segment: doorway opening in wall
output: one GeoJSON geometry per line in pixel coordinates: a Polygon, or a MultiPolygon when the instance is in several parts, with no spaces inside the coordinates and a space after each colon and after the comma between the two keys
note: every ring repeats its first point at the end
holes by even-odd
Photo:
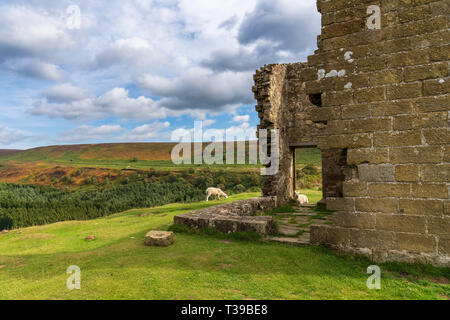
{"type": "Polygon", "coordinates": [[[293,174],[293,193],[297,192],[308,197],[310,203],[313,204],[318,203],[323,197],[322,159],[322,152],[316,146],[309,146],[307,147],[298,147],[292,149],[294,153],[293,174]]]}

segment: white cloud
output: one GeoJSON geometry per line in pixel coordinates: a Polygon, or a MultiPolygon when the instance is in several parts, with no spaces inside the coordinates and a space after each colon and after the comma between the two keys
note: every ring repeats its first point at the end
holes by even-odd
{"type": "MultiPolygon", "coordinates": [[[[145,120],[161,118],[165,118],[170,115],[176,116],[177,114],[167,109],[158,106],[158,102],[142,96],[137,98],[130,98],[127,90],[123,88],[115,88],[102,96],[86,98],[74,100],[76,91],[72,92],[73,96],[66,96],[66,101],[60,100],[56,102],[54,100],[40,101],[33,106],[30,111],[32,115],[46,116],[53,118],[63,118],[73,120],[84,120],[103,119],[112,116],[116,116],[123,119],[145,120]]],[[[70,93],[68,89],[66,94],[70,93]]],[[[63,94],[59,96],[62,98],[63,94]]]]}
{"type": "Polygon", "coordinates": [[[62,81],[65,77],[65,73],[59,66],[52,64],[40,61],[39,59],[22,59],[18,60],[8,60],[3,64],[5,68],[13,71],[26,77],[36,78],[45,80],[58,81],[62,81]]]}
{"type": "Polygon", "coordinates": [[[85,99],[89,97],[89,95],[86,90],[75,86],[69,83],[65,83],[60,85],[54,86],[49,89],[44,93],[48,101],[52,103],[56,102],[62,102],[79,101],[85,99]]]}
{"type": "MultiPolygon", "coordinates": [[[[320,17],[312,1],[229,0],[225,1],[191,0],[78,1],[81,11],[81,30],[68,30],[66,23],[68,1],[30,0],[2,0],[0,6],[0,86],[0,108],[18,123],[40,123],[39,134],[55,135],[56,130],[66,130],[67,122],[54,120],[59,118],[86,122],[78,124],[92,124],[92,120],[103,119],[115,123],[133,120],[144,123],[187,115],[197,119],[208,119],[209,126],[213,125],[211,117],[226,112],[235,116],[237,108],[254,103],[251,88],[253,84],[252,74],[256,68],[266,63],[299,61],[312,53],[316,45],[316,34],[320,32],[320,17]],[[43,80],[56,81],[63,84],[49,88],[48,82],[43,80]],[[50,119],[35,119],[45,115],[50,119]]],[[[190,119],[169,120],[182,126],[190,119]]],[[[236,123],[236,130],[247,122],[244,118],[236,123]]]]}
{"type": "Polygon", "coordinates": [[[96,127],[91,126],[87,125],[84,125],[68,130],[62,133],[58,140],[58,141],[63,142],[76,142],[94,140],[99,140],[112,139],[113,135],[123,130],[123,128],[119,125],[103,125],[96,127]]]}
{"type": "Polygon", "coordinates": [[[20,131],[6,127],[7,126],[0,125],[0,145],[10,145],[17,142],[24,140],[26,138],[20,131]]]}
{"type": "Polygon", "coordinates": [[[202,142],[209,142],[213,140],[220,142],[223,141],[230,141],[235,140],[239,141],[252,140],[256,140],[256,127],[250,125],[249,123],[245,122],[238,126],[233,126],[226,128],[203,128],[202,132],[198,131],[196,132],[194,128],[187,129],[185,128],[179,128],[173,131],[171,136],[172,141],[180,141],[181,137],[183,137],[182,142],[200,142],[197,138],[198,136],[202,135],[202,142]]]}
{"type": "Polygon", "coordinates": [[[216,124],[216,120],[212,119],[206,119],[205,121],[204,119],[202,123],[203,127],[208,127],[214,124],[215,122],[216,124]]]}
{"type": "Polygon", "coordinates": [[[151,74],[143,75],[137,79],[137,83],[154,95],[164,97],[159,103],[163,106],[170,109],[208,109],[212,111],[222,111],[228,107],[251,103],[253,100],[251,89],[252,85],[252,73],[230,72],[230,71],[218,73],[202,68],[191,68],[178,78],[166,78],[151,74]]]}
{"type": "Polygon", "coordinates": [[[129,141],[141,141],[150,140],[158,137],[161,131],[171,126],[169,122],[155,122],[153,123],[147,124],[137,127],[124,135],[121,139],[129,141]]]}
{"type": "Polygon", "coordinates": [[[233,121],[236,122],[248,122],[250,120],[250,116],[248,115],[237,115],[233,117],[233,121]]]}
{"type": "Polygon", "coordinates": [[[136,37],[131,37],[133,38],[119,39],[114,42],[105,50],[96,57],[96,65],[101,68],[106,68],[121,65],[137,67],[141,70],[156,69],[156,70],[166,68],[170,65],[170,61],[167,56],[160,51],[154,48],[151,43],[144,39],[136,37]]]}
{"type": "Polygon", "coordinates": [[[55,51],[67,49],[73,46],[74,42],[67,32],[64,20],[48,14],[45,10],[36,10],[26,6],[2,5],[0,8],[0,52],[3,57],[8,56],[47,56],[52,55],[55,51]]]}
{"type": "Polygon", "coordinates": [[[310,50],[316,47],[316,38],[320,33],[320,15],[316,9],[316,2],[308,0],[299,1],[285,0],[271,1],[273,0],[259,0],[253,11],[247,13],[240,27],[238,39],[241,44],[248,44],[263,40],[278,44],[279,49],[299,52],[309,48],[310,50]]]}
{"type": "Polygon", "coordinates": [[[202,60],[201,65],[218,71],[229,70],[241,71],[252,70],[269,63],[284,63],[305,60],[309,54],[312,54],[317,45],[317,37],[320,33],[320,14],[316,11],[315,1],[307,0],[294,1],[290,0],[258,0],[255,6],[242,17],[233,42],[224,44],[211,50],[210,56],[202,60]]]}

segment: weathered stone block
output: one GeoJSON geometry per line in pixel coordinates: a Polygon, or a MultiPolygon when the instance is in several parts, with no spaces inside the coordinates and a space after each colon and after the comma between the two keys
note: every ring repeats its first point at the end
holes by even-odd
{"type": "Polygon", "coordinates": [[[359,248],[382,249],[396,249],[397,247],[395,236],[394,232],[375,231],[365,230],[352,229],[350,232],[350,238],[351,246],[359,248]]]}
{"type": "Polygon", "coordinates": [[[345,197],[363,197],[367,196],[368,192],[367,191],[367,183],[361,182],[357,182],[347,181],[343,183],[343,193],[345,197]]]}
{"type": "Polygon", "coordinates": [[[445,255],[450,255],[450,237],[439,237],[439,242],[438,249],[440,254],[445,255]]]}
{"type": "Polygon", "coordinates": [[[450,162],[450,147],[446,146],[445,148],[444,146],[444,162],[450,162]]]}
{"type": "Polygon", "coordinates": [[[360,148],[366,148],[371,147],[372,143],[372,139],[370,134],[349,134],[347,135],[334,135],[325,137],[323,136],[318,137],[318,147],[323,150],[330,149],[344,149],[349,148],[347,149],[360,148]]]}
{"type": "Polygon", "coordinates": [[[400,11],[398,14],[399,22],[402,23],[406,23],[425,19],[433,17],[432,16],[431,11],[431,7],[428,5],[423,5],[419,6],[410,8],[410,10],[400,11]]]}
{"type": "Polygon", "coordinates": [[[355,207],[354,199],[348,198],[327,198],[327,210],[338,211],[354,211],[355,207]]]}
{"type": "Polygon", "coordinates": [[[370,229],[375,229],[375,214],[365,213],[359,213],[341,212],[337,212],[333,214],[333,225],[347,228],[370,229]]]}
{"type": "Polygon", "coordinates": [[[449,182],[450,180],[450,164],[444,164],[440,165],[426,165],[422,166],[422,180],[425,182],[449,182]]]}
{"type": "Polygon", "coordinates": [[[412,188],[413,196],[419,198],[426,198],[447,199],[448,197],[448,189],[447,185],[443,184],[434,184],[425,183],[421,184],[412,184],[412,188]]]}
{"type": "Polygon", "coordinates": [[[169,246],[174,243],[174,234],[173,232],[161,231],[151,231],[146,234],[144,243],[148,246],[162,246],[164,247],[169,246]]]}
{"type": "Polygon", "coordinates": [[[350,230],[345,228],[341,228],[333,227],[333,228],[326,226],[319,226],[311,225],[311,243],[315,245],[320,245],[343,246],[348,246],[350,243],[350,230]]]}
{"type": "Polygon", "coordinates": [[[418,98],[420,99],[415,100],[415,103],[419,111],[423,113],[432,112],[443,111],[447,111],[450,104],[450,95],[445,95],[447,96],[437,96],[418,98]]]}
{"type": "Polygon", "coordinates": [[[398,248],[400,250],[404,250],[416,252],[436,252],[436,240],[434,237],[425,235],[415,234],[399,233],[397,234],[398,248]]]}
{"type": "Polygon", "coordinates": [[[355,91],[354,95],[356,103],[364,103],[369,102],[380,101],[385,100],[385,87],[375,87],[377,88],[363,89],[355,91]]]}
{"type": "Polygon", "coordinates": [[[428,220],[428,233],[435,235],[450,236],[450,217],[429,217],[428,220]]]}
{"type": "Polygon", "coordinates": [[[394,164],[423,163],[440,163],[442,158],[442,149],[439,147],[407,147],[403,148],[391,148],[391,163],[394,164]]]}
{"type": "Polygon", "coordinates": [[[365,21],[362,19],[356,19],[358,20],[353,20],[338,24],[334,24],[330,25],[327,26],[322,29],[322,35],[321,35],[323,39],[333,38],[360,31],[363,31],[365,26],[365,21]]]}
{"type": "Polygon", "coordinates": [[[392,126],[390,118],[367,118],[365,119],[356,119],[349,122],[349,123],[345,122],[346,130],[351,133],[366,132],[381,131],[385,131],[390,130],[392,126]]]}
{"type": "Polygon", "coordinates": [[[419,166],[417,165],[400,165],[395,167],[395,177],[396,181],[403,182],[415,182],[419,180],[419,166]]]}
{"type": "Polygon", "coordinates": [[[352,149],[348,150],[347,162],[349,165],[372,164],[380,164],[387,163],[389,154],[387,148],[378,148],[374,149],[352,149]]]}
{"type": "Polygon", "coordinates": [[[438,216],[442,215],[443,211],[443,202],[439,200],[429,200],[407,199],[400,199],[399,202],[400,213],[412,215],[433,215],[438,216]]]}
{"type": "Polygon", "coordinates": [[[369,117],[371,112],[370,107],[368,104],[360,104],[356,105],[352,105],[344,106],[342,108],[342,119],[352,119],[369,117]]]}
{"type": "Polygon", "coordinates": [[[392,68],[405,66],[420,65],[425,64],[429,62],[429,56],[426,50],[417,50],[415,51],[411,51],[390,55],[387,60],[387,64],[388,68],[392,68]]]}
{"type": "Polygon", "coordinates": [[[369,195],[373,197],[409,197],[411,193],[410,188],[412,187],[408,184],[388,183],[375,183],[369,185],[369,195]]]}
{"type": "Polygon", "coordinates": [[[444,204],[444,214],[449,215],[450,215],[450,201],[445,201],[444,204]]]}
{"type": "Polygon", "coordinates": [[[433,62],[437,61],[441,61],[450,60],[450,45],[446,45],[442,46],[433,48],[434,49],[430,51],[430,60],[433,62]]]}
{"type": "Polygon", "coordinates": [[[420,216],[402,215],[394,214],[396,215],[377,214],[376,219],[376,229],[381,230],[398,232],[421,233],[425,233],[426,228],[425,217],[420,216]]]}
{"type": "Polygon", "coordinates": [[[358,63],[357,67],[359,72],[367,72],[379,70],[386,69],[387,59],[387,57],[383,56],[377,56],[375,57],[369,57],[362,59],[358,60],[358,63]]]}
{"type": "Polygon", "coordinates": [[[374,135],[374,145],[377,147],[386,147],[391,146],[389,147],[402,146],[411,146],[420,145],[422,142],[422,136],[420,130],[410,130],[408,131],[382,132],[376,132],[374,135]]]}
{"type": "Polygon", "coordinates": [[[388,87],[387,88],[386,97],[388,100],[405,99],[409,99],[422,96],[422,83],[407,83],[409,84],[396,85],[388,87]]]}
{"type": "Polygon", "coordinates": [[[446,127],[448,128],[442,128],[424,129],[423,134],[425,138],[427,144],[434,145],[450,144],[450,128],[446,127]]]}
{"type": "Polygon", "coordinates": [[[447,112],[434,112],[436,113],[431,113],[424,115],[425,114],[419,115],[406,115],[398,116],[394,118],[394,130],[405,130],[421,128],[434,127],[443,127],[447,126],[448,120],[448,116],[447,112]]]}
{"type": "Polygon", "coordinates": [[[429,96],[442,95],[446,94],[450,92],[450,78],[447,78],[443,79],[438,79],[428,80],[424,81],[423,86],[423,90],[424,96],[429,96]]]}
{"type": "Polygon", "coordinates": [[[405,114],[410,114],[412,111],[412,102],[408,101],[388,101],[386,102],[382,102],[372,103],[372,115],[375,116],[385,116],[405,114]]]}
{"type": "Polygon", "coordinates": [[[353,96],[351,92],[344,91],[341,91],[337,92],[328,92],[322,95],[322,102],[324,107],[328,107],[342,105],[349,104],[352,102],[353,96]]]}
{"type": "Polygon", "coordinates": [[[330,107],[324,108],[326,107],[322,108],[317,108],[313,110],[312,115],[312,120],[315,122],[320,122],[339,119],[341,115],[340,108],[338,107],[330,107]]]}
{"type": "Polygon", "coordinates": [[[358,168],[359,180],[366,182],[395,182],[395,167],[391,165],[385,164],[387,165],[359,165],[358,168]]]}
{"type": "MultiPolygon", "coordinates": [[[[398,83],[402,82],[403,74],[403,73],[402,69],[386,69],[388,70],[384,70],[371,73],[369,77],[371,85],[375,86],[379,85],[390,84],[398,83]]],[[[379,47],[383,47],[382,43],[379,47]]]]}
{"type": "Polygon", "coordinates": [[[386,199],[388,198],[380,199],[364,198],[360,198],[355,200],[355,205],[356,211],[363,212],[370,212],[374,213],[378,212],[389,213],[394,213],[398,212],[398,199],[386,199]]]}
{"type": "Polygon", "coordinates": [[[431,64],[420,66],[405,68],[405,81],[408,82],[437,78],[442,77],[448,77],[448,65],[445,61],[441,63],[431,64]]]}

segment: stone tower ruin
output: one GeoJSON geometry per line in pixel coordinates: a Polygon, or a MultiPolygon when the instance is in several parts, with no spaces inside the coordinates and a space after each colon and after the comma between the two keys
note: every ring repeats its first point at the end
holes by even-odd
{"type": "Polygon", "coordinates": [[[277,175],[264,177],[263,196],[276,196],[280,204],[292,198],[295,187],[295,148],[316,146],[322,150],[324,186],[324,201],[328,209],[335,210],[332,226],[312,226],[311,242],[350,252],[363,254],[377,261],[427,262],[437,265],[450,265],[450,135],[449,130],[450,96],[449,62],[450,58],[450,4],[448,0],[317,0],[317,6],[322,15],[322,33],[318,38],[318,49],[305,63],[267,65],[256,72],[254,91],[258,104],[256,108],[261,120],[260,128],[280,129],[280,170],[277,175]]]}

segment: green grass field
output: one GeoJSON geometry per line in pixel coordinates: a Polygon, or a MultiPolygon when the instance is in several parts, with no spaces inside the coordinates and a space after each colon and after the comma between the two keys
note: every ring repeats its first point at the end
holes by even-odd
{"type": "Polygon", "coordinates": [[[315,148],[298,148],[300,149],[296,149],[296,163],[299,164],[311,164],[315,166],[320,167],[322,166],[322,157],[321,152],[319,149],[315,148]]]}
{"type": "Polygon", "coordinates": [[[221,236],[211,236],[200,234],[176,233],[175,244],[166,248],[145,247],[142,242],[146,232],[153,229],[165,229],[172,223],[174,215],[209,206],[260,195],[256,194],[240,194],[226,200],[188,204],[173,204],[151,209],[132,210],[104,218],[82,222],[76,221],[16,230],[0,236],[0,299],[450,299],[449,269],[439,269],[428,266],[397,264],[382,264],[382,289],[373,291],[366,288],[367,277],[366,270],[372,263],[365,258],[339,254],[321,247],[295,247],[258,241],[240,241],[221,236]],[[81,268],[81,290],[70,291],[66,287],[66,268],[74,264],[81,268]],[[91,234],[98,238],[90,243],[84,239],[91,234]]]}
{"type": "Polygon", "coordinates": [[[311,204],[319,202],[322,199],[323,195],[322,191],[315,189],[299,189],[301,190],[297,190],[300,194],[304,194],[308,196],[308,199],[311,204]]]}

